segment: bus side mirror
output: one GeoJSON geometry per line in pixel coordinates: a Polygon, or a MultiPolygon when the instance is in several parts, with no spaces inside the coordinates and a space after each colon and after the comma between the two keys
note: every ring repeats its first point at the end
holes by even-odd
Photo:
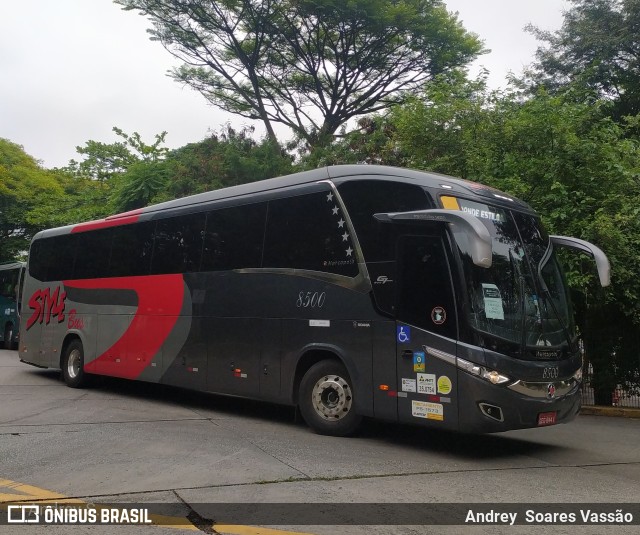
{"type": "Polygon", "coordinates": [[[593,258],[596,264],[597,269],[601,286],[605,287],[610,285],[610,263],[604,252],[599,248],[591,243],[577,238],[551,235],[550,239],[553,244],[558,246],[570,248],[587,254],[593,258]]]}
{"type": "Polygon", "coordinates": [[[474,264],[483,268],[489,268],[492,264],[492,256],[491,237],[486,227],[476,217],[464,212],[441,209],[430,209],[417,211],[392,213],[378,213],[373,215],[375,219],[382,222],[395,223],[445,223],[450,225],[457,242],[461,245],[465,242],[463,249],[469,253],[474,264]]]}

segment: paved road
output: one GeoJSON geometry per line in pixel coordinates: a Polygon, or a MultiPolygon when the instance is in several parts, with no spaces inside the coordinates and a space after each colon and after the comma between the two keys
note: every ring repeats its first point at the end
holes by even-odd
{"type": "MultiPolygon", "coordinates": [[[[188,513],[196,524],[207,516],[206,504],[219,502],[348,503],[421,503],[426,508],[448,502],[521,503],[547,503],[640,502],[640,420],[582,415],[569,425],[475,437],[367,422],[357,438],[319,437],[294,420],[294,411],[288,408],[146,384],[106,379],[94,388],[79,391],[65,387],[56,371],[39,369],[19,363],[16,351],[0,351],[0,501],[12,494],[24,495],[26,500],[72,498],[93,503],[145,502],[174,504],[177,517],[188,513]]],[[[341,533],[545,533],[638,533],[638,527],[437,526],[296,526],[301,517],[284,520],[278,528],[317,534],[341,533]]],[[[92,533],[111,533],[114,527],[44,527],[0,526],[0,533],[92,533]]],[[[244,526],[215,526],[201,531],[247,535],[278,533],[244,526]]],[[[153,526],[116,528],[123,533],[170,533],[174,528],[153,526]]]]}

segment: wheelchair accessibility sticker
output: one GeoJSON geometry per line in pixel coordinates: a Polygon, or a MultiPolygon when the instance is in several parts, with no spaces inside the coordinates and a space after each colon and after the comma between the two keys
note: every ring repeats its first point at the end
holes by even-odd
{"type": "Polygon", "coordinates": [[[410,327],[406,326],[398,326],[397,329],[397,339],[399,343],[409,343],[411,338],[410,333],[411,335],[410,327]]]}

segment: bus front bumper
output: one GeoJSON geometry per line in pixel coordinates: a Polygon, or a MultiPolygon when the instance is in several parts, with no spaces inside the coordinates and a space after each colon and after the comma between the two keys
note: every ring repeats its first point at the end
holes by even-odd
{"type": "Polygon", "coordinates": [[[465,432],[478,433],[488,433],[527,428],[541,427],[570,422],[579,413],[581,405],[581,397],[580,382],[573,379],[544,383],[525,383],[519,382],[508,386],[492,384],[485,380],[460,371],[458,375],[459,415],[459,428],[465,432]]]}

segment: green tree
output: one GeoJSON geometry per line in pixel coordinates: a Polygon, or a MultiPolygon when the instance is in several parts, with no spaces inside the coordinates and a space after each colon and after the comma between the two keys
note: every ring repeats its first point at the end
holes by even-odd
{"type": "Polygon", "coordinates": [[[25,255],[33,235],[47,225],[55,213],[43,214],[41,208],[46,205],[50,207],[63,197],[63,189],[54,174],[40,167],[34,158],[25,153],[22,147],[5,139],[0,138],[0,261],[12,260],[25,255]]]}
{"type": "Polygon", "coordinates": [[[84,146],[76,146],[76,151],[85,158],[81,162],[71,160],[68,166],[64,170],[74,175],[103,182],[107,181],[114,176],[126,172],[130,166],[141,161],[146,162],[156,162],[164,158],[168,152],[168,148],[160,146],[165,142],[167,131],[155,135],[155,142],[147,145],[141,138],[140,134],[135,132],[131,135],[127,134],[118,127],[113,127],[112,131],[122,140],[111,143],[107,143],[91,140],[87,141],[84,146]]]}
{"type": "Polygon", "coordinates": [[[349,132],[342,132],[333,143],[317,148],[312,152],[304,152],[298,163],[298,168],[304,170],[313,169],[324,166],[346,164],[373,164],[403,166],[405,161],[394,142],[395,126],[388,116],[379,114],[361,118],[356,122],[356,127],[349,132]]]}
{"type": "Polygon", "coordinates": [[[128,166],[124,172],[112,178],[112,191],[110,197],[110,205],[114,212],[124,212],[143,207],[151,203],[153,199],[164,191],[167,186],[167,167],[164,161],[136,161],[128,166]]]}
{"type": "Polygon", "coordinates": [[[283,175],[292,172],[292,160],[280,147],[267,139],[256,141],[252,136],[253,128],[234,129],[228,126],[201,142],[189,144],[170,153],[166,161],[166,170],[167,176],[166,189],[154,199],[155,201],[171,199],[221,188],[265,179],[283,175]]]}
{"type": "Polygon", "coordinates": [[[551,90],[572,85],[581,86],[615,102],[613,111],[616,118],[640,114],[640,0],[570,0],[573,5],[565,14],[561,29],[554,32],[543,31],[533,26],[529,27],[530,32],[547,45],[538,49],[537,60],[531,73],[535,83],[541,83],[551,90]]]}
{"type": "Polygon", "coordinates": [[[93,209],[88,212],[84,209],[85,215],[93,215],[86,220],[116,212],[126,211],[146,205],[166,187],[166,172],[163,162],[169,152],[168,148],[163,146],[167,133],[166,131],[156,135],[153,143],[145,143],[137,131],[130,135],[117,127],[112,128],[120,140],[113,143],[107,143],[91,140],[87,141],[84,146],[75,148],[84,158],[81,162],[71,160],[69,166],[59,171],[65,176],[70,176],[76,179],[76,185],[82,184],[84,193],[89,196],[85,199],[93,209]]]}
{"type": "Polygon", "coordinates": [[[211,103],[229,112],[263,122],[270,141],[277,141],[274,125],[278,123],[290,128],[298,138],[310,147],[321,146],[330,142],[336,131],[350,119],[384,109],[398,102],[438,74],[466,64],[483,51],[476,36],[465,31],[455,15],[448,13],[442,0],[329,0],[322,2],[311,0],[194,0],[187,2],[176,0],[114,0],[128,10],[137,10],[152,21],[151,37],[185,63],[172,74],[173,78],[196,89],[211,103]]]}

